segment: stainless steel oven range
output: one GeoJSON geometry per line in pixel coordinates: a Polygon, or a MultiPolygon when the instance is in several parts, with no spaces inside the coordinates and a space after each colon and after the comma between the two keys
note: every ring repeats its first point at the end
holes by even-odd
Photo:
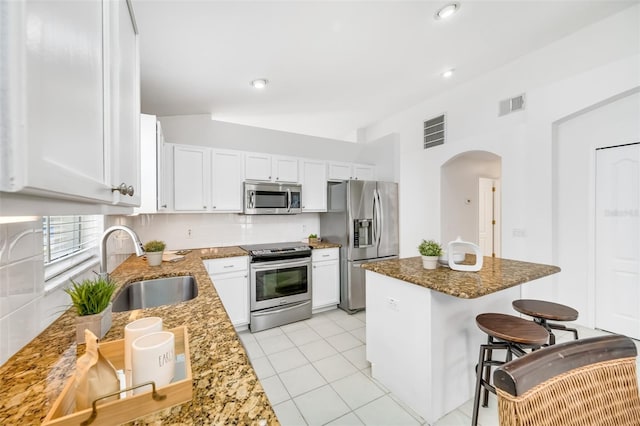
{"type": "Polygon", "coordinates": [[[311,249],[307,245],[297,242],[290,243],[279,243],[242,246],[250,255],[250,294],[251,298],[250,307],[251,312],[249,328],[253,332],[275,327],[311,317],[312,308],[311,299],[311,249]]]}

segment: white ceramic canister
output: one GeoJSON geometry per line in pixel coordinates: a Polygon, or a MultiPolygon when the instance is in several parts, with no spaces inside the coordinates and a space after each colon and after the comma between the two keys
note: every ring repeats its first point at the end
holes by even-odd
{"type": "Polygon", "coordinates": [[[145,317],[134,321],[126,325],[124,330],[125,338],[124,350],[125,356],[124,360],[125,370],[124,369],[127,387],[130,387],[132,383],[132,365],[131,350],[133,342],[139,337],[163,330],[163,322],[161,317],[145,317]]]}
{"type": "MultiPolygon", "coordinates": [[[[169,331],[161,331],[142,336],[136,339],[132,345],[132,370],[133,386],[148,382],[155,382],[156,389],[170,384],[175,374],[175,337],[173,333],[169,331]]],[[[133,393],[137,394],[151,391],[151,386],[145,386],[141,388],[134,389],[133,393]]]]}

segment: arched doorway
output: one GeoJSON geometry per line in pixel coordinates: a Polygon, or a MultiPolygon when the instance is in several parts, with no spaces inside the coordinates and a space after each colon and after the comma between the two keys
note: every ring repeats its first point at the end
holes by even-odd
{"type": "Polygon", "coordinates": [[[493,153],[485,151],[467,151],[453,157],[441,166],[441,234],[442,242],[446,244],[459,236],[464,240],[478,244],[485,255],[490,255],[500,256],[501,238],[501,222],[500,218],[501,206],[501,157],[493,153]]]}

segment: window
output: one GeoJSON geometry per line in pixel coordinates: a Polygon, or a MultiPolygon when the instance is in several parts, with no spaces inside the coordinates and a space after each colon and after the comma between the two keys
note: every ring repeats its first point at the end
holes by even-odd
{"type": "Polygon", "coordinates": [[[97,257],[99,253],[98,242],[103,229],[103,215],[74,215],[72,216],[43,216],[43,239],[45,274],[45,281],[50,279],[81,264],[89,259],[97,257]]]}

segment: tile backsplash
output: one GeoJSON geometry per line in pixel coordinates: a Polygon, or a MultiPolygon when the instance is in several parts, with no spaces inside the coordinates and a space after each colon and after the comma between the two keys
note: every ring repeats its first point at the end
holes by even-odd
{"type": "Polygon", "coordinates": [[[27,218],[0,218],[0,234],[0,364],[2,364],[16,352],[38,335],[69,306],[69,296],[60,288],[50,292],[45,292],[43,257],[42,217],[29,217],[27,218]]]}
{"type": "MultiPolygon", "coordinates": [[[[43,260],[42,217],[14,218],[0,218],[0,364],[4,363],[15,353],[33,339],[65,311],[71,302],[61,286],[53,291],[45,291],[43,260]]],[[[319,233],[319,216],[316,212],[288,216],[250,216],[235,214],[164,214],[129,216],[105,216],[105,228],[117,224],[130,226],[136,231],[143,243],[153,239],[165,240],[168,249],[193,248],[292,241],[300,241],[311,233],[319,233]]],[[[113,233],[107,243],[107,270],[112,271],[134,251],[131,241],[125,233],[113,233]]],[[[79,280],[92,277],[95,266],[73,278],[79,280]]]]}

